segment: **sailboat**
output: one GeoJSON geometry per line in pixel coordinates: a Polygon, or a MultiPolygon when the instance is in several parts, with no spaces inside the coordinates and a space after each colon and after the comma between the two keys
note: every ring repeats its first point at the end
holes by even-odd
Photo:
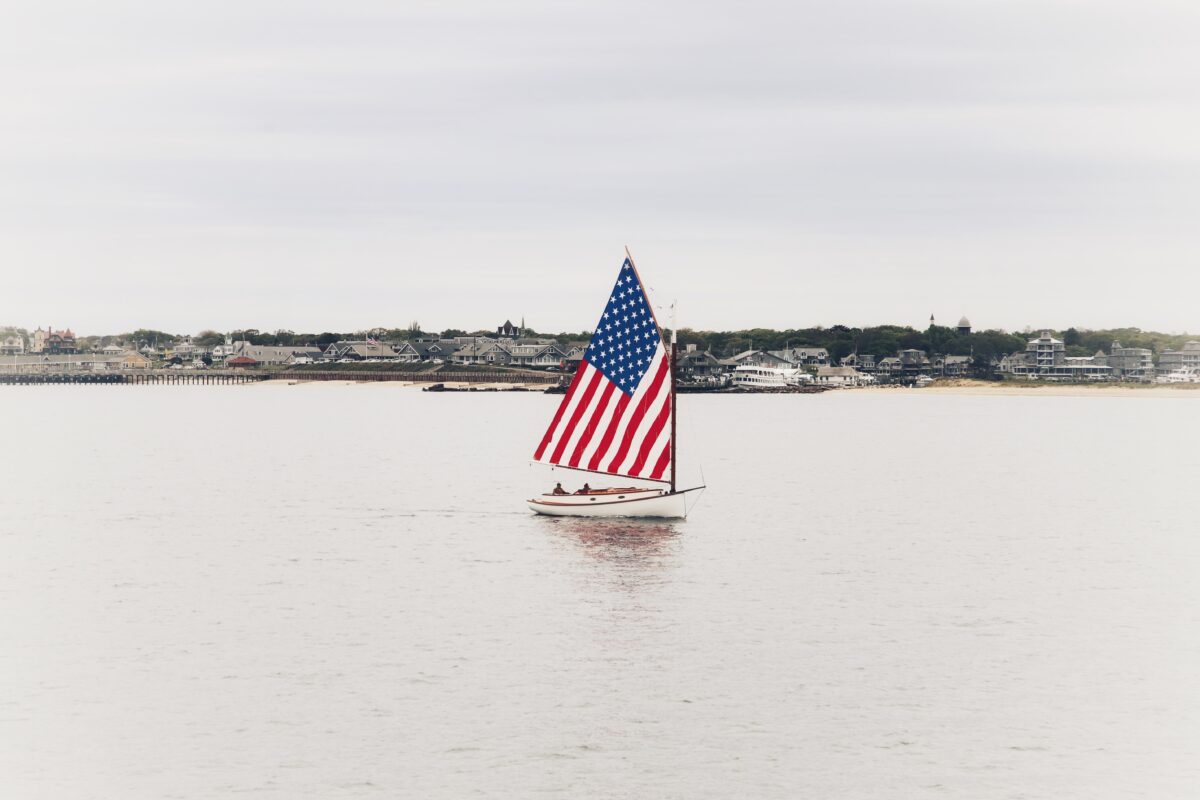
{"type": "Polygon", "coordinates": [[[658,485],[652,488],[636,485],[594,488],[587,483],[574,493],[557,486],[554,490],[527,501],[532,511],[551,516],[684,518],[687,514],[689,494],[705,488],[700,486],[679,490],[676,484],[676,336],[673,324],[669,348],[628,248],[626,256],[581,364],[533,455],[533,461],[572,471],[631,479],[658,485]]]}

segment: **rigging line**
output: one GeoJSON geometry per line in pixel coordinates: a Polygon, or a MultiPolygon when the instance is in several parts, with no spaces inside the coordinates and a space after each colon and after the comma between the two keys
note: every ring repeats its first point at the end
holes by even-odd
{"type": "Polygon", "coordinates": [[[642,481],[665,484],[670,484],[667,480],[656,479],[600,470],[591,470],[577,467],[573,467],[562,465],[553,465],[546,462],[530,461],[529,465],[538,464],[543,464],[549,466],[552,472],[556,469],[602,475],[638,481],[642,481]]]}

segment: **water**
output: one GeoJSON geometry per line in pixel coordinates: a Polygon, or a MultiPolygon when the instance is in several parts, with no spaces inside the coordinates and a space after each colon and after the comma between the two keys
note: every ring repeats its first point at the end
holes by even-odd
{"type": "Polygon", "coordinates": [[[524,463],[558,398],[515,394],[433,395],[391,386],[29,387],[0,390],[0,796],[19,798],[403,797],[786,798],[1182,798],[1200,795],[1198,513],[1194,495],[1200,467],[1200,397],[966,397],[915,391],[790,396],[681,398],[682,479],[698,479],[701,462],[709,487],[686,523],[559,520],[530,516],[519,501],[549,478],[524,463]]]}

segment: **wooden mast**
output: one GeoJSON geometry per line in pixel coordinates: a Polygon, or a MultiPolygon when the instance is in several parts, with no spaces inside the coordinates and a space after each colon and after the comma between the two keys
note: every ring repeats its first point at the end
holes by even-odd
{"type": "MultiPolygon", "coordinates": [[[[671,386],[669,399],[671,411],[670,455],[670,493],[674,494],[676,490],[676,357],[677,337],[673,303],[672,308],[672,336],[669,349],[671,386]]],[[[634,260],[627,245],[625,248],[626,256],[638,279],[639,284],[646,290],[646,285],[641,279],[634,260]]],[[[663,340],[661,326],[658,322],[652,304],[649,309],[665,349],[667,343],[663,340]]]]}
{"type": "Polygon", "coordinates": [[[672,303],[672,336],[670,352],[671,363],[670,368],[671,386],[670,393],[671,415],[670,450],[670,491],[673,495],[676,490],[676,428],[677,408],[676,404],[677,362],[677,344],[675,303],[672,303]]]}

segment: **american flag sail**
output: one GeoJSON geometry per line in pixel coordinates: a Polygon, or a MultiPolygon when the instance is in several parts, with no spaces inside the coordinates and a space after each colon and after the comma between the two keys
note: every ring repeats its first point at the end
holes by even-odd
{"type": "Polygon", "coordinates": [[[625,260],[577,373],[534,454],[535,461],[568,468],[667,482],[671,463],[672,377],[667,349],[645,291],[629,258],[625,260]]]}

